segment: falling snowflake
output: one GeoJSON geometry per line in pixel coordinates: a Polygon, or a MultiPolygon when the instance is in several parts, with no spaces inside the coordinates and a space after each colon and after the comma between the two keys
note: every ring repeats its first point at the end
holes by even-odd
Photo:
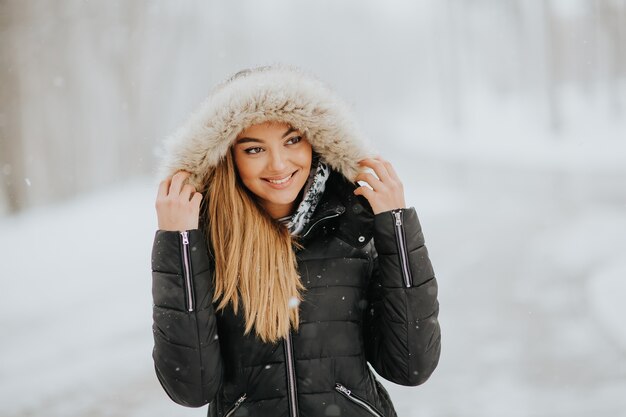
{"type": "Polygon", "coordinates": [[[299,306],[300,302],[297,297],[294,296],[289,299],[289,303],[288,304],[289,308],[296,308],[299,306]]]}

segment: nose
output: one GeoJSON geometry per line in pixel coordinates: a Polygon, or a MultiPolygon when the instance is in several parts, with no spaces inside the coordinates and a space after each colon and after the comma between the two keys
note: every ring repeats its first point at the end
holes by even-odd
{"type": "Polygon", "coordinates": [[[270,157],[269,164],[268,168],[272,171],[277,172],[282,172],[285,168],[287,166],[286,161],[286,155],[283,154],[283,152],[277,150],[277,151],[272,152],[270,157]]]}

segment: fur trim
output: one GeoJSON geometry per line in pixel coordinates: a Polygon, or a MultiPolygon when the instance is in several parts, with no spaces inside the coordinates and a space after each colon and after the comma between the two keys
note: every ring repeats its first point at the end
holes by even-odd
{"type": "Polygon", "coordinates": [[[268,121],[286,122],[303,133],[317,153],[335,170],[352,180],[360,170],[357,164],[359,160],[374,154],[361,133],[348,106],[322,82],[298,69],[285,66],[270,66],[241,71],[216,87],[195,113],[171,136],[167,138],[161,151],[160,177],[165,178],[182,169],[192,173],[189,182],[200,192],[205,190],[203,180],[211,168],[217,165],[226,154],[240,132],[252,125],[268,121]]]}

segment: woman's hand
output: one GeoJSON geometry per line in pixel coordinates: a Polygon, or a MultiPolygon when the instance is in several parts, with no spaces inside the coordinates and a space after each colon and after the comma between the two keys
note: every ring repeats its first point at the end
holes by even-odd
{"type": "Polygon", "coordinates": [[[159,230],[174,231],[181,231],[198,229],[200,204],[203,197],[201,193],[198,193],[192,185],[188,184],[183,185],[184,181],[190,176],[190,173],[185,171],[179,171],[171,177],[167,178],[160,183],[157,197],[155,205],[157,212],[159,230]]]}
{"type": "Polygon", "coordinates": [[[363,195],[369,202],[375,214],[394,209],[403,208],[406,206],[404,196],[403,186],[391,164],[387,161],[379,157],[374,158],[369,158],[359,161],[359,165],[367,167],[372,169],[376,175],[369,173],[359,173],[354,180],[366,182],[369,186],[362,185],[354,190],[354,194],[359,195],[363,195]]]}

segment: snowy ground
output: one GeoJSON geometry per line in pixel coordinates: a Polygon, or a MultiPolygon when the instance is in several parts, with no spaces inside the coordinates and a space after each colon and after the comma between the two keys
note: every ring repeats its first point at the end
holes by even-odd
{"type": "MultiPolygon", "coordinates": [[[[626,417],[626,302],[626,259],[626,171],[613,151],[568,146],[504,148],[475,141],[452,147],[415,145],[387,149],[386,157],[394,161],[406,185],[408,202],[418,208],[440,286],[443,351],[439,368],[426,384],[415,389],[386,383],[401,417],[420,416],[626,417]]],[[[0,324],[2,331],[0,374],[0,415],[8,417],[27,416],[132,416],[204,416],[207,409],[186,409],[171,402],[158,384],[152,368],[150,249],[156,223],[153,206],[156,187],[150,179],[139,179],[53,207],[28,211],[16,217],[0,220],[0,252],[2,260],[0,324]]]]}

